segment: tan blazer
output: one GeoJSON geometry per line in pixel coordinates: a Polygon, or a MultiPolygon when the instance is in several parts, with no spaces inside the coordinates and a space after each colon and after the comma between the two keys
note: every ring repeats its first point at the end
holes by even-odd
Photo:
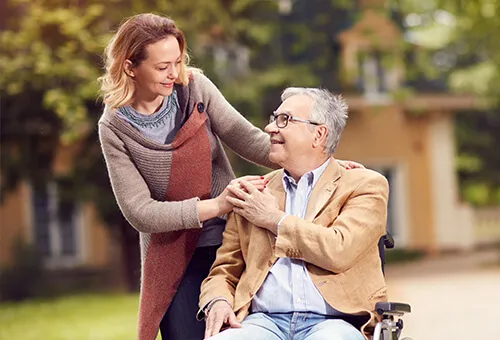
{"type": "MultiPolygon", "coordinates": [[[[376,172],[364,169],[346,170],[338,165],[333,158],[313,189],[307,206],[305,219],[294,216],[287,216],[282,222],[277,236],[265,229],[257,227],[237,214],[230,214],[223,237],[223,241],[209,275],[202,284],[199,306],[203,307],[213,298],[223,296],[231,303],[240,322],[247,315],[253,297],[263,283],[270,269],[279,257],[286,257],[304,260],[313,282],[326,301],[335,309],[345,313],[361,315],[371,313],[370,321],[362,327],[376,323],[374,308],[376,302],[387,300],[386,287],[378,251],[378,239],[385,234],[388,193],[388,184],[386,179],[376,172]]],[[[269,181],[268,186],[278,201],[280,209],[284,211],[285,203],[285,191],[282,184],[283,169],[269,173],[266,177],[269,181]]],[[[203,317],[201,310],[198,317],[203,317]]]]}

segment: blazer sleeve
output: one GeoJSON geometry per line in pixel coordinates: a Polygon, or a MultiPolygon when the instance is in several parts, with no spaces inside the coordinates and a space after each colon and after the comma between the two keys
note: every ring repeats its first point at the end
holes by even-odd
{"type": "Polygon", "coordinates": [[[200,309],[197,316],[199,319],[203,317],[203,311],[201,310],[208,302],[217,297],[224,297],[233,307],[235,292],[240,278],[245,268],[245,264],[242,253],[238,230],[239,219],[235,213],[230,213],[228,219],[225,230],[223,234],[223,242],[217,252],[217,256],[208,276],[202,283],[199,303],[200,309]]]}
{"type": "Polygon", "coordinates": [[[275,256],[299,258],[316,266],[335,273],[344,272],[355,265],[358,260],[378,242],[379,238],[385,234],[387,211],[388,194],[389,190],[387,181],[383,176],[374,173],[359,184],[347,200],[337,216],[332,216],[332,224],[328,227],[318,225],[295,216],[288,216],[284,219],[279,227],[275,250],[275,256]]]}
{"type": "Polygon", "coordinates": [[[206,102],[206,110],[209,117],[214,133],[230,148],[242,157],[250,161],[259,165],[274,169],[280,168],[279,166],[269,161],[270,138],[266,133],[253,125],[230,104],[211,80],[201,73],[194,73],[195,80],[198,84],[204,95],[206,102]]]}
{"type": "Polygon", "coordinates": [[[152,199],[150,189],[134,163],[121,139],[107,125],[99,123],[99,137],[108,171],[113,192],[119,207],[127,221],[140,232],[145,232],[149,233],[201,228],[202,226],[199,219],[197,208],[197,197],[181,201],[165,202],[152,199]]]}

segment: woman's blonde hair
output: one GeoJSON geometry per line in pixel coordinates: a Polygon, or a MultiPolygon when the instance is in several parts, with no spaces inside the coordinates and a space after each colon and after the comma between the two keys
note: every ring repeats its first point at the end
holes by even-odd
{"type": "Polygon", "coordinates": [[[129,104],[134,96],[135,86],[133,79],[125,73],[125,60],[130,60],[134,66],[139,66],[141,62],[147,58],[146,51],[146,47],[170,36],[174,36],[178,41],[181,52],[182,61],[178,79],[177,78],[176,83],[187,85],[189,81],[188,71],[190,71],[186,40],[182,31],[175,25],[174,21],[169,18],[149,13],[144,14],[139,14],[129,18],[121,24],[117,32],[112,38],[105,49],[103,58],[105,65],[105,74],[98,79],[101,86],[101,91],[104,103],[111,108],[117,108],[129,104]]]}

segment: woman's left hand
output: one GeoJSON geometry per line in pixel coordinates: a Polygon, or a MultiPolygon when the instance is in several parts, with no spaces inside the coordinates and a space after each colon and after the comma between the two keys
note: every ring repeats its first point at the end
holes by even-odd
{"type": "Polygon", "coordinates": [[[347,170],[356,169],[365,169],[365,166],[359,163],[353,161],[347,160],[342,160],[336,159],[336,160],[340,166],[341,166],[347,170]]]}

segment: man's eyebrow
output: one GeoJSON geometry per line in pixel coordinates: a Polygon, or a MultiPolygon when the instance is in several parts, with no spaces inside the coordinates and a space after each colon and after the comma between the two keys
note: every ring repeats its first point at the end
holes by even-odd
{"type": "Polygon", "coordinates": [[[291,112],[287,110],[280,112],[279,113],[276,109],[274,112],[273,110],[273,114],[277,115],[280,114],[289,114],[289,116],[291,112]]]}

